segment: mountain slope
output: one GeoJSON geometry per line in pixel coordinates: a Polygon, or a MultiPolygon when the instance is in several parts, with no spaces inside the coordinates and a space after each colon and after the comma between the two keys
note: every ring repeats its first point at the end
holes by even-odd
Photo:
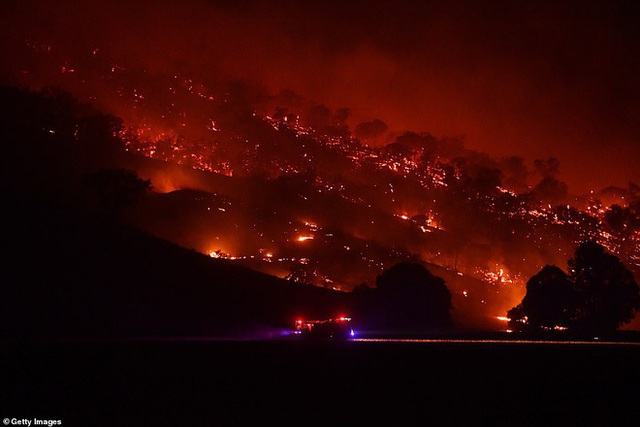
{"type": "Polygon", "coordinates": [[[296,316],[331,316],[342,308],[343,294],[311,286],[297,285],[221,260],[214,259],[124,226],[93,221],[78,214],[62,210],[40,200],[4,193],[12,202],[6,209],[4,237],[6,252],[2,262],[2,336],[174,336],[259,337],[282,332],[296,316]]]}

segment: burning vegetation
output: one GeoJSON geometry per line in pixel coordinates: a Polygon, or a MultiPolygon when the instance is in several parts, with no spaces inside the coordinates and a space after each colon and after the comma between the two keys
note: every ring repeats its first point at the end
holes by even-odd
{"type": "MultiPolygon", "coordinates": [[[[127,222],[186,247],[289,280],[347,292],[363,284],[372,287],[377,276],[402,261],[420,262],[445,280],[452,293],[454,316],[474,324],[503,324],[501,317],[524,296],[526,280],[548,264],[563,265],[579,243],[594,240],[622,260],[636,276],[640,270],[640,187],[612,188],[574,196],[558,178],[558,159],[536,160],[531,171],[520,157],[495,159],[486,154],[466,149],[460,139],[410,132],[393,136],[389,142],[376,145],[368,143],[387,131],[382,120],[359,124],[351,130],[348,108],[334,109],[304,101],[290,93],[273,95],[240,83],[198,77],[176,72],[152,73],[113,61],[102,46],[87,47],[85,60],[75,64],[72,57],[52,54],[57,48],[43,40],[22,39],[19,47],[39,65],[30,69],[26,61],[13,77],[16,82],[34,87],[46,81],[62,85],[91,105],[102,107],[122,120],[97,121],[95,113],[79,113],[82,104],[48,89],[28,95],[43,105],[66,105],[59,117],[52,116],[29,128],[41,138],[80,144],[97,137],[125,152],[139,174],[152,182],[155,191],[123,217],[127,222]]],[[[29,112],[5,112],[10,119],[29,112]]],[[[5,95],[18,96],[13,89],[4,89],[5,95]]]]}

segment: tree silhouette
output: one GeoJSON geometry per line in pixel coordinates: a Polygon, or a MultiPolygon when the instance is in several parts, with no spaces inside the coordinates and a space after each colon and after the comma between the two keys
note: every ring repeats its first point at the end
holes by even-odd
{"type": "Polygon", "coordinates": [[[388,127],[384,122],[376,118],[375,120],[367,122],[362,122],[357,125],[354,131],[355,135],[360,139],[365,140],[372,140],[377,138],[387,131],[388,127]]]}
{"type": "Polygon", "coordinates": [[[416,263],[404,262],[395,265],[378,276],[376,289],[368,289],[358,288],[354,293],[356,309],[354,316],[368,327],[394,331],[408,332],[427,331],[449,327],[452,323],[450,314],[451,304],[451,294],[442,278],[433,275],[423,265],[416,263]]]}
{"type": "Polygon", "coordinates": [[[626,237],[630,237],[633,232],[636,231],[639,225],[640,221],[637,215],[633,211],[634,206],[631,205],[625,208],[613,203],[605,213],[604,217],[604,221],[614,232],[626,237]]]}
{"type": "Polygon", "coordinates": [[[533,192],[542,202],[555,205],[566,200],[568,196],[568,188],[567,184],[553,177],[545,177],[533,188],[533,192]]]}
{"type": "Polygon", "coordinates": [[[509,311],[510,325],[511,329],[518,330],[526,328],[544,328],[551,329],[558,326],[566,328],[574,303],[574,290],[566,274],[559,267],[547,265],[527,282],[526,294],[521,304],[509,311]]]}
{"type": "Polygon", "coordinates": [[[99,171],[85,175],[84,182],[86,186],[92,190],[96,199],[97,207],[106,218],[113,220],[120,214],[123,209],[134,204],[152,189],[151,181],[139,178],[135,171],[123,169],[101,169],[99,171]]]}
{"type": "Polygon", "coordinates": [[[594,334],[609,333],[632,320],[636,311],[640,309],[640,289],[631,272],[627,270],[618,257],[606,252],[603,246],[590,240],[579,245],[575,252],[575,256],[569,262],[569,276],[555,266],[546,266],[527,282],[527,292],[521,304],[509,311],[510,326],[515,329],[550,329],[557,326],[566,327],[577,332],[594,334]]]}
{"type": "Polygon", "coordinates": [[[577,305],[573,314],[572,322],[575,329],[593,332],[604,332],[613,331],[634,318],[635,311],[640,309],[640,290],[631,272],[625,268],[619,258],[606,252],[603,246],[594,242],[585,242],[580,245],[576,251],[575,256],[569,262],[569,276],[577,294],[577,305]]]}

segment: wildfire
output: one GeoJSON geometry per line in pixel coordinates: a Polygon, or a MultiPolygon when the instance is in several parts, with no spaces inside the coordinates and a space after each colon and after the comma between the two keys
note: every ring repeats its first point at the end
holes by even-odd
{"type": "Polygon", "coordinates": [[[497,271],[488,271],[481,269],[476,269],[476,275],[482,280],[487,283],[491,284],[495,284],[512,285],[518,281],[518,277],[513,277],[503,268],[496,266],[497,271]]]}
{"type": "MultiPolygon", "coordinates": [[[[123,103],[124,127],[116,134],[125,144],[126,150],[149,157],[231,177],[249,175],[264,168],[270,177],[292,176],[311,169],[317,174],[308,192],[301,190],[296,199],[303,204],[300,211],[293,210],[288,223],[277,228],[263,218],[256,218],[251,229],[238,220],[237,229],[254,233],[241,236],[249,243],[269,245],[271,252],[261,249],[256,253],[254,246],[229,242],[199,247],[212,258],[243,262],[253,267],[273,272],[279,264],[282,270],[307,265],[318,269],[317,275],[328,285],[351,277],[351,271],[341,276],[329,264],[351,263],[368,275],[402,258],[398,252],[369,248],[370,239],[383,246],[402,247],[406,243],[377,230],[388,215],[394,219],[393,226],[407,233],[396,233],[398,239],[411,240],[412,248],[406,251],[421,252],[424,247],[423,259],[443,266],[450,242],[457,223],[443,213],[444,200],[454,196],[441,190],[462,177],[459,169],[453,167],[445,155],[438,160],[418,161],[420,152],[411,155],[397,154],[362,144],[353,135],[339,136],[325,134],[319,129],[301,126],[298,114],[272,117],[255,111],[251,117],[257,122],[270,125],[268,137],[294,149],[274,149],[271,153],[261,138],[245,135],[217,113],[225,108],[227,94],[217,92],[190,78],[176,75],[168,82],[157,76],[158,81],[168,84],[137,87],[132,73],[114,63],[105,79],[118,85],[117,93],[123,103]],[[341,222],[307,207],[319,206],[327,195],[338,196],[347,201],[356,214],[363,208],[369,216],[354,216],[370,221],[372,232],[348,230],[341,222]],[[323,157],[348,160],[348,175],[332,169],[341,163],[326,161],[330,174],[318,159],[323,157]],[[340,248],[329,261],[317,256],[323,244],[340,248]],[[407,189],[419,188],[415,202],[407,189]],[[307,244],[318,233],[322,233],[317,243],[307,244]],[[371,183],[362,190],[353,182],[371,183]],[[334,173],[355,178],[334,178],[334,173]],[[294,145],[286,144],[293,134],[294,145]]],[[[611,208],[610,204],[597,203],[593,194],[588,207],[578,210],[569,205],[557,207],[521,200],[520,195],[501,187],[496,187],[500,197],[465,195],[462,204],[477,204],[480,213],[489,213],[493,221],[489,230],[499,230],[517,237],[521,234],[523,245],[541,250],[540,265],[558,261],[546,255],[554,247],[566,258],[565,249],[557,242],[573,244],[587,239],[596,239],[612,253],[625,252],[630,265],[640,269],[640,230],[625,235],[607,226],[604,217],[611,208]]],[[[455,247],[455,275],[478,279],[503,299],[512,297],[514,306],[526,279],[512,253],[495,257],[496,262],[476,264],[464,250],[455,247]]],[[[216,223],[223,214],[228,218],[243,214],[243,206],[251,205],[250,196],[239,196],[233,189],[223,190],[222,194],[239,198],[238,209],[230,203],[207,206],[207,217],[216,223]]],[[[154,177],[154,192],[167,192],[185,188],[184,178],[168,173],[154,177]]],[[[483,219],[470,218],[470,243],[483,242],[492,237],[477,224],[483,219]]],[[[82,73],[66,62],[58,69],[70,79],[79,78],[82,73]]],[[[52,46],[29,41],[29,47],[38,52],[51,52],[52,46]]],[[[481,293],[470,286],[461,296],[471,299],[481,293]]],[[[62,131],[48,127],[42,130],[53,138],[62,131]]],[[[536,253],[522,253],[522,260],[535,259],[536,253]]],[[[505,307],[492,305],[489,313],[502,312],[505,307]]],[[[231,188],[236,180],[223,180],[213,177],[231,188]]],[[[508,316],[494,316],[498,321],[509,322],[508,316]]],[[[106,55],[94,47],[91,55],[106,55]]]]}
{"type": "Polygon", "coordinates": [[[314,230],[314,231],[318,229],[318,225],[316,223],[309,221],[304,221],[304,225],[308,227],[312,230],[314,230]]]}

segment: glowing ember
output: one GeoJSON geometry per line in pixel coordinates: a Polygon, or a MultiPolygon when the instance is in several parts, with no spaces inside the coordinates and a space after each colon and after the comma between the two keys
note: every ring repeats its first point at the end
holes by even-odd
{"type": "MultiPolygon", "coordinates": [[[[149,231],[209,255],[282,276],[295,272],[294,276],[317,285],[348,290],[362,283],[372,284],[376,274],[395,263],[413,258],[451,272],[451,288],[468,303],[476,302],[486,305],[481,318],[490,320],[495,312],[505,312],[521,299],[526,280],[546,264],[566,263],[576,242],[594,239],[640,272],[640,231],[631,218],[623,221],[616,227],[607,222],[614,202],[627,211],[631,202],[640,198],[638,190],[630,187],[622,199],[606,200],[592,190],[590,197],[551,203],[538,196],[530,187],[515,191],[505,181],[476,189],[475,160],[460,143],[418,134],[401,136],[389,145],[371,144],[347,127],[311,123],[291,106],[274,113],[273,105],[230,113],[236,99],[225,89],[183,73],[137,75],[133,65],[121,66],[108,56],[108,49],[92,46],[87,53],[105,62],[102,70],[93,70],[100,87],[112,87],[115,111],[124,121],[114,132],[129,152],[177,165],[208,172],[206,179],[185,178],[190,172],[165,172],[163,178],[151,175],[156,193],[160,187],[170,191],[196,188],[204,194],[191,201],[194,214],[190,217],[176,207],[177,227],[172,231],[149,225],[149,231]],[[221,203],[221,195],[235,201],[221,203]],[[302,243],[320,236],[312,245],[302,243]]],[[[95,84],[86,72],[87,64],[66,58],[55,63],[54,72],[89,91],[95,84]]],[[[44,123],[42,130],[50,140],[70,135],[82,136],[82,127],[70,130],[44,123]]],[[[29,49],[39,55],[53,55],[57,49],[44,42],[27,41],[29,49]]],[[[510,321],[505,315],[495,317],[502,322],[510,321]]]]}

